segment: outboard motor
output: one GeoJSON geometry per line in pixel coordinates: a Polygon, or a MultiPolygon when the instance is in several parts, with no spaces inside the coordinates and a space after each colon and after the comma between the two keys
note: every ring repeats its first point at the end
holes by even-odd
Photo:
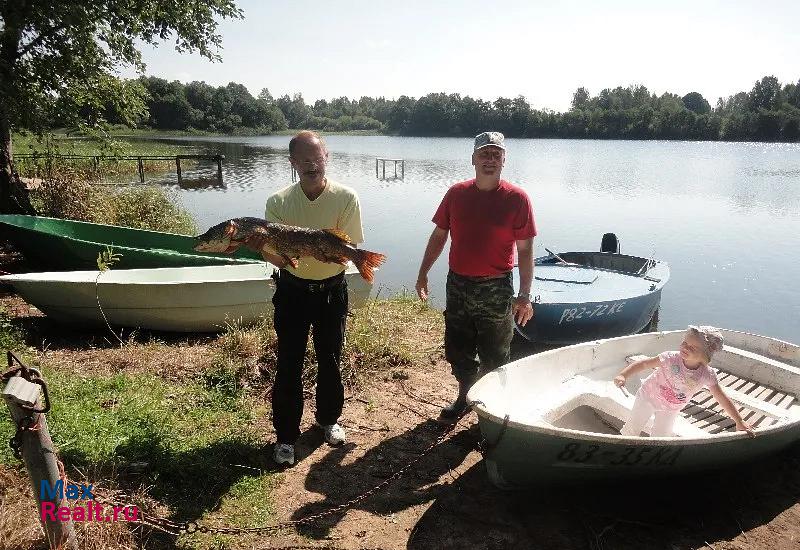
{"type": "Polygon", "coordinates": [[[605,233],[602,238],[600,251],[603,252],[620,253],[620,245],[619,241],[617,237],[614,233],[605,233]]]}

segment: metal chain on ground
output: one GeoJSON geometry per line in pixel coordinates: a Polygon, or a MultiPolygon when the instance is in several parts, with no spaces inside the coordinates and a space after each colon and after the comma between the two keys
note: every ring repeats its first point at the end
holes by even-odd
{"type": "MultiPolygon", "coordinates": [[[[445,426],[443,432],[437,437],[435,441],[402,467],[396,470],[388,477],[380,483],[355,497],[345,502],[322,511],[300,519],[281,522],[273,525],[258,527],[231,527],[202,525],[196,521],[177,522],[161,517],[144,514],[139,509],[139,518],[133,522],[143,524],[172,535],[189,534],[199,532],[203,533],[233,535],[270,533],[290,528],[295,528],[312,523],[324,518],[346,510],[377,492],[401,476],[443,442],[459,423],[462,418],[470,411],[472,407],[468,407],[462,414],[451,423],[445,426]]],[[[102,496],[99,489],[94,491],[97,502],[114,506],[132,506],[102,496]]]]}
{"type": "MultiPolygon", "coordinates": [[[[137,519],[130,522],[141,524],[174,536],[198,532],[231,535],[268,533],[309,524],[348,509],[379,491],[400,477],[442,443],[471,409],[471,403],[452,423],[445,425],[441,434],[426,448],[402,467],[396,470],[383,481],[355,497],[343,503],[297,520],[291,520],[268,526],[256,527],[231,527],[202,525],[196,521],[178,522],[159,516],[147,514],[137,508],[137,519]]],[[[16,355],[8,351],[9,370],[0,375],[0,381],[5,381],[14,376],[19,375],[31,382],[41,385],[45,399],[45,407],[41,409],[30,408],[32,412],[45,413],[51,408],[46,384],[37,369],[30,368],[23,364],[16,355]],[[19,366],[12,368],[14,360],[19,366]]],[[[9,443],[16,458],[22,458],[22,431],[38,429],[38,424],[32,424],[32,417],[27,417],[20,420],[17,426],[17,431],[9,443]]],[[[135,505],[102,495],[102,490],[95,489],[95,500],[101,504],[112,506],[130,507],[135,505]]],[[[59,460],[59,469],[63,480],[67,478],[63,467],[59,460]]],[[[323,547],[291,546],[286,548],[327,548],[323,547]]]]}

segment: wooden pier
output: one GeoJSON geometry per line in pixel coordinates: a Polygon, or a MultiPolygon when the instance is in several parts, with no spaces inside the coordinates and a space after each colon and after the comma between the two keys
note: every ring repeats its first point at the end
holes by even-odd
{"type": "Polygon", "coordinates": [[[144,161],[174,161],[179,185],[182,181],[182,175],[181,160],[211,160],[217,164],[217,177],[221,185],[223,181],[222,163],[225,159],[224,155],[187,154],[174,156],[154,155],[135,155],[115,156],[93,155],[48,154],[32,153],[26,154],[15,154],[13,159],[30,159],[35,161],[42,159],[46,160],[48,172],[50,172],[52,160],[78,160],[91,161],[94,170],[98,172],[101,162],[137,161],[138,172],[140,183],[145,183],[144,161]]]}

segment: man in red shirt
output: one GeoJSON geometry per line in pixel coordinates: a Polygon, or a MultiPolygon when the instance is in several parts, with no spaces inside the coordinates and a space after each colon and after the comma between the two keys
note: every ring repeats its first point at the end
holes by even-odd
{"type": "Polygon", "coordinates": [[[476,136],[471,159],[477,177],[454,185],[448,190],[432,220],[436,225],[430,237],[420,266],[416,289],[420,298],[425,301],[428,296],[428,272],[444,248],[448,235],[452,235],[446,291],[445,328],[445,355],[459,384],[459,392],[455,401],[441,411],[440,420],[448,422],[456,420],[467,407],[466,393],[479,376],[508,362],[515,321],[524,326],[533,316],[530,293],[533,276],[533,239],[537,233],[530,200],[524,190],[500,178],[505,159],[504,136],[498,132],[485,132],[476,136]],[[516,245],[520,277],[520,289],[517,297],[513,295],[512,272],[516,245]]]}

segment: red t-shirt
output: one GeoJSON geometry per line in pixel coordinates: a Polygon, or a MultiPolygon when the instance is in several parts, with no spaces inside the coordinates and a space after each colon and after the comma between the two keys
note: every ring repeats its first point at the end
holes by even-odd
{"type": "Polygon", "coordinates": [[[530,200],[524,190],[504,180],[500,181],[499,187],[491,191],[480,191],[473,179],[455,184],[446,193],[432,220],[440,228],[449,230],[452,239],[449,257],[450,270],[465,276],[485,276],[501,274],[513,269],[515,241],[532,238],[537,234],[530,200]]]}

